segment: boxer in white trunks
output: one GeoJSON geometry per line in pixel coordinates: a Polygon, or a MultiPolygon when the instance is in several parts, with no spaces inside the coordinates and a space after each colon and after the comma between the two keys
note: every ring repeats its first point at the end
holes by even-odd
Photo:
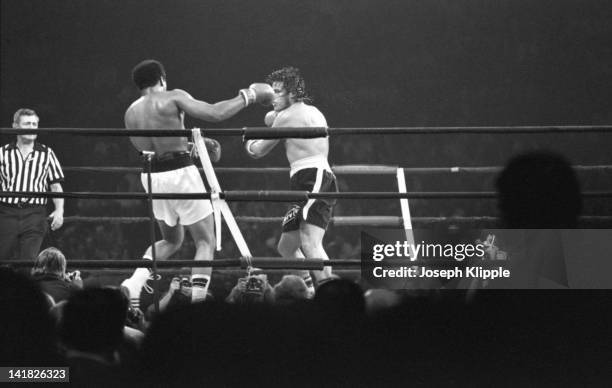
{"type": "MultiPolygon", "coordinates": [[[[184,129],[184,114],[209,122],[218,122],[231,117],[253,102],[270,103],[274,94],[269,84],[253,84],[247,89],[242,89],[236,98],[211,104],[194,99],[190,94],[180,89],[168,90],[165,69],[160,62],[153,60],[146,60],[133,67],[132,78],[141,93],[141,97],[132,103],[125,113],[125,128],[130,129],[184,129]]],[[[212,260],[215,246],[214,224],[212,214],[212,206],[209,200],[153,200],[153,211],[161,232],[162,240],[155,242],[156,259],[165,260],[181,247],[184,237],[184,227],[188,230],[195,243],[195,260],[212,260]]],[[[201,177],[191,158],[186,133],[186,137],[131,137],[130,140],[137,150],[154,152],[152,163],[152,193],[205,193],[205,187],[201,177]]],[[[132,304],[138,308],[141,290],[149,278],[150,272],[147,268],[137,268],[131,277],[122,283],[129,291],[132,304]]],[[[205,298],[210,282],[212,268],[193,268],[191,281],[193,285],[192,300],[197,301],[205,298]]],[[[211,139],[206,139],[206,146],[213,161],[218,161],[221,152],[219,143],[211,139]]],[[[143,259],[152,259],[152,249],[150,246],[143,255],[143,259]]],[[[143,187],[148,191],[147,176],[143,173],[141,177],[143,187]]]]}

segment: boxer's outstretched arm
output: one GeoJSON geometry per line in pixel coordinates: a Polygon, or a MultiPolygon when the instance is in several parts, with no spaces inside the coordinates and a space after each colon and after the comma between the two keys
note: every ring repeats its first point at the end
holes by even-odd
{"type": "Polygon", "coordinates": [[[232,99],[218,102],[214,104],[210,104],[206,102],[194,99],[190,94],[177,88],[174,92],[174,101],[179,108],[191,116],[209,122],[217,122],[225,120],[235,115],[246,106],[244,98],[239,95],[232,99]]]}

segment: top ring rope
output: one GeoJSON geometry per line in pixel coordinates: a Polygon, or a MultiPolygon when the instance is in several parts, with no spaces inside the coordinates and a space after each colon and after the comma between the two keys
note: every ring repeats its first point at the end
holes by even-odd
{"type": "MultiPolygon", "coordinates": [[[[462,167],[456,166],[454,167],[421,167],[403,168],[404,172],[408,174],[452,173],[498,173],[504,168],[500,166],[492,166],[462,167]]],[[[331,170],[337,175],[395,175],[397,171],[398,166],[376,165],[334,165],[331,170]]],[[[142,173],[142,167],[130,167],[108,166],[101,167],[89,166],[65,166],[62,171],[81,172],[131,173],[142,173]]],[[[291,170],[287,167],[252,167],[248,168],[238,167],[215,167],[215,173],[280,173],[287,174],[291,170]]],[[[575,165],[571,167],[578,171],[612,171],[612,165],[575,165]]]]}
{"type": "MultiPolygon", "coordinates": [[[[218,128],[202,129],[202,134],[208,136],[242,136],[246,139],[314,138],[341,135],[367,135],[371,134],[386,135],[419,134],[481,134],[488,133],[493,134],[566,133],[579,133],[610,132],[612,125],[599,125],[595,126],[579,125],[566,125],[564,126],[489,126],[459,127],[455,126],[441,127],[371,127],[367,128],[359,127],[330,128],[320,127],[276,127],[272,128],[264,127],[218,128]]],[[[0,128],[0,134],[59,134],[113,136],[176,137],[180,136],[189,137],[193,131],[185,129],[145,129],[139,130],[116,128],[46,128],[30,129],[0,128]]]]}

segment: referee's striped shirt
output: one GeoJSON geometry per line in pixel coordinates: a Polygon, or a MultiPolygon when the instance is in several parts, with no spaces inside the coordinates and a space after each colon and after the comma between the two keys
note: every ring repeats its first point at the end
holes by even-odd
{"type": "MultiPolygon", "coordinates": [[[[50,184],[63,181],[64,175],[57,158],[51,148],[37,142],[34,143],[33,151],[24,158],[16,145],[16,140],[0,148],[0,181],[2,191],[47,192],[50,184]]],[[[47,198],[4,197],[0,197],[0,202],[16,205],[20,204],[37,205],[46,205],[47,198]]]]}

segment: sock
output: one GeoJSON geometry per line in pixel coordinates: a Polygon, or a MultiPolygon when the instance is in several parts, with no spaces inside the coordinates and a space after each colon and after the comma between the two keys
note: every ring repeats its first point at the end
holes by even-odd
{"type": "Polygon", "coordinates": [[[199,302],[205,300],[208,290],[210,283],[210,275],[199,274],[195,274],[191,276],[192,288],[192,303],[199,302]]]}

